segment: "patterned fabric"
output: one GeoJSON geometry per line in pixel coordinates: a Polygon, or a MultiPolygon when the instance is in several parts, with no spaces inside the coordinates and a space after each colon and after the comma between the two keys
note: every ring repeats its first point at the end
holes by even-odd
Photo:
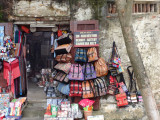
{"type": "Polygon", "coordinates": [[[54,68],[62,71],[66,73],[67,75],[69,72],[71,67],[71,63],[58,63],[54,68]]]}
{"type": "Polygon", "coordinates": [[[96,77],[96,70],[95,72],[93,64],[89,63],[85,64],[83,66],[84,80],[89,80],[97,78],[96,77]]]}
{"type": "Polygon", "coordinates": [[[64,73],[59,71],[53,78],[55,80],[60,81],[58,82],[63,82],[67,83],[69,81],[68,76],[68,75],[64,73]]]}
{"type": "Polygon", "coordinates": [[[18,78],[19,76],[20,78],[21,73],[20,75],[19,61],[18,59],[14,60],[13,62],[9,63],[5,61],[3,62],[4,68],[4,73],[3,71],[4,76],[4,80],[5,78],[7,80],[7,84],[11,86],[11,90],[14,94],[14,79],[18,78]]]}
{"type": "Polygon", "coordinates": [[[83,95],[81,96],[84,98],[90,98],[95,97],[94,93],[95,95],[95,90],[93,81],[91,80],[86,81],[82,82],[83,95]]]}
{"type": "Polygon", "coordinates": [[[82,70],[82,66],[79,64],[72,64],[71,67],[68,77],[70,80],[82,80],[83,81],[84,80],[84,76],[82,70]]]}
{"type": "Polygon", "coordinates": [[[75,96],[73,97],[77,96],[81,97],[82,95],[82,82],[78,81],[71,81],[70,86],[70,92],[69,96],[71,97],[75,96]]]}
{"type": "Polygon", "coordinates": [[[86,50],[83,48],[77,48],[75,56],[75,62],[87,62],[87,57],[86,50]]]}
{"type": "Polygon", "coordinates": [[[107,91],[107,89],[106,82],[104,78],[98,78],[94,80],[94,83],[96,96],[101,96],[106,95],[107,91]]]}

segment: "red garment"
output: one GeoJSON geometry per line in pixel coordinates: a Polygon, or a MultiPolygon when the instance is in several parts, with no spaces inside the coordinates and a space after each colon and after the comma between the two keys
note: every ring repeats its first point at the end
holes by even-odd
{"type": "Polygon", "coordinates": [[[3,75],[4,73],[4,79],[8,80],[7,81],[7,84],[10,85],[11,85],[11,90],[14,94],[14,79],[18,78],[19,77],[20,77],[19,60],[17,59],[15,60],[14,61],[10,63],[5,61],[3,62],[4,70],[3,75]]]}

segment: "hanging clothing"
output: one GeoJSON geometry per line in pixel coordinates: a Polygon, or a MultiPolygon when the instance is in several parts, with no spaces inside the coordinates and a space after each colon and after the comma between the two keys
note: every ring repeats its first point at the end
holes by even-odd
{"type": "Polygon", "coordinates": [[[15,60],[9,63],[9,62],[4,61],[3,64],[4,68],[3,71],[4,69],[3,75],[4,73],[4,79],[8,80],[7,81],[8,86],[10,86],[12,92],[14,93],[14,79],[18,78],[19,76],[20,78],[21,73],[20,75],[19,61],[20,60],[16,59],[15,60]]]}

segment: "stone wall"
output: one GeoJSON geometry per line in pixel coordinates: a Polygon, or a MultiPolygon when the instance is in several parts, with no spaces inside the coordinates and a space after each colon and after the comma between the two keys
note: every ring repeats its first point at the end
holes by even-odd
{"type": "Polygon", "coordinates": [[[13,8],[13,14],[16,16],[30,16],[37,17],[54,16],[69,16],[70,14],[69,4],[68,0],[67,1],[65,0],[60,0],[60,2],[57,1],[59,0],[15,0],[13,8]]]}

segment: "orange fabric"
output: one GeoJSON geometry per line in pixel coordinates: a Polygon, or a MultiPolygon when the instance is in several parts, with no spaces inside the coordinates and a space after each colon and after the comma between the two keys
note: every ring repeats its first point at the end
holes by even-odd
{"type": "Polygon", "coordinates": [[[95,92],[94,88],[94,84],[92,80],[88,80],[90,81],[86,81],[82,82],[83,95],[81,96],[84,98],[90,98],[94,97],[94,92],[95,92]]]}
{"type": "Polygon", "coordinates": [[[88,62],[90,62],[98,60],[97,51],[95,47],[91,48],[89,48],[87,52],[88,60],[88,62]]]}
{"type": "Polygon", "coordinates": [[[108,74],[108,68],[106,64],[104,59],[103,58],[99,58],[98,61],[97,61],[94,63],[96,72],[96,76],[99,77],[100,77],[104,76],[108,74]]]}

